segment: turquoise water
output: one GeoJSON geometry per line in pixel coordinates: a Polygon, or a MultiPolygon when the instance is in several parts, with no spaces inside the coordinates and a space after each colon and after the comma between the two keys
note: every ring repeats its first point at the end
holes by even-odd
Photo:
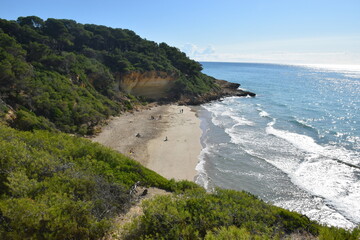
{"type": "Polygon", "coordinates": [[[203,148],[197,168],[199,175],[196,181],[210,190],[215,186],[248,191],[271,203],[306,215],[310,218],[325,224],[349,228],[360,225],[360,70],[337,70],[308,66],[298,66],[244,63],[202,63],[204,68],[203,72],[219,79],[240,83],[242,88],[257,93],[256,98],[246,98],[232,97],[203,105],[199,113],[203,133],[202,140],[203,148]]]}

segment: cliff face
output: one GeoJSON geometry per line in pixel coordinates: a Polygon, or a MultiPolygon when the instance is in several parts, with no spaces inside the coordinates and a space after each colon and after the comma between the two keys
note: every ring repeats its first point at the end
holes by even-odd
{"type": "Polygon", "coordinates": [[[159,99],[167,97],[168,90],[174,85],[174,82],[177,78],[176,74],[171,74],[164,72],[154,71],[144,72],[145,73],[135,72],[129,73],[125,75],[118,76],[117,80],[119,84],[119,88],[126,92],[136,96],[141,96],[152,99],[159,99]]]}
{"type": "Polygon", "coordinates": [[[173,96],[169,96],[169,91],[173,86],[178,77],[175,73],[171,74],[164,72],[154,71],[144,72],[145,73],[135,72],[129,73],[125,75],[119,75],[117,79],[120,89],[125,92],[136,96],[142,96],[152,100],[168,99],[165,101],[174,101],[186,105],[196,105],[208,102],[213,100],[217,100],[227,96],[250,96],[255,97],[254,93],[239,89],[240,84],[228,82],[223,80],[215,80],[217,87],[206,93],[193,95],[183,94],[180,95],[179,99],[174,99],[173,96]]]}

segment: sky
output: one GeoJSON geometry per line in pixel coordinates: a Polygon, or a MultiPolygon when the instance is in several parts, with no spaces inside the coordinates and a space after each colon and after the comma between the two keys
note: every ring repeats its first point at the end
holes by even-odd
{"type": "Polygon", "coordinates": [[[164,42],[185,52],[189,57],[198,61],[279,63],[288,64],[331,64],[360,65],[360,0],[187,0],[70,0],[0,0],[0,19],[15,20],[20,16],[37,16],[45,20],[49,18],[72,19],[80,23],[89,23],[133,30],[142,37],[159,43],[164,42]]]}

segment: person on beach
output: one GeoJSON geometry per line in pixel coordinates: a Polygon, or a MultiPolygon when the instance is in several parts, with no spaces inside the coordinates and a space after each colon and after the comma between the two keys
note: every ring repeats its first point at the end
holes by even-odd
{"type": "Polygon", "coordinates": [[[138,138],[142,137],[141,136],[140,133],[137,133],[136,136],[138,138]]]}
{"type": "Polygon", "coordinates": [[[167,135],[164,140],[164,141],[168,141],[167,135]]]}

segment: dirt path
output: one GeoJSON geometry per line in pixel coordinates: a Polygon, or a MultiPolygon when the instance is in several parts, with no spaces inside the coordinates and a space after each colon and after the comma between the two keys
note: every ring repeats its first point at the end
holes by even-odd
{"type": "Polygon", "coordinates": [[[137,217],[142,215],[143,213],[141,205],[143,200],[154,198],[156,196],[161,195],[172,194],[164,190],[156,188],[146,188],[147,189],[147,193],[145,196],[141,197],[140,196],[143,192],[146,189],[144,188],[139,187],[137,190],[137,196],[139,196],[139,198],[137,202],[132,206],[126,214],[120,215],[115,219],[113,226],[113,230],[109,232],[109,233],[104,239],[104,240],[108,240],[123,239],[123,233],[125,229],[127,223],[129,223],[137,217]]]}

